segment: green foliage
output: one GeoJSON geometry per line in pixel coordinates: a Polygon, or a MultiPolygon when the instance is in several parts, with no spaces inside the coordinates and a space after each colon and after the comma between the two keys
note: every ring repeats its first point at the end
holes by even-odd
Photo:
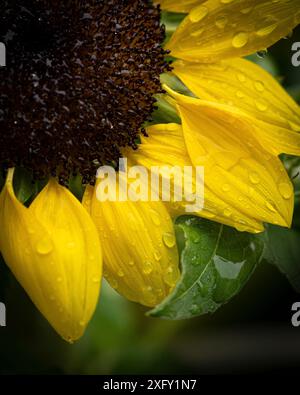
{"type": "Polygon", "coordinates": [[[266,243],[265,258],[269,263],[273,264],[286,276],[296,292],[300,292],[300,266],[299,262],[300,252],[300,231],[295,229],[286,229],[269,225],[266,236],[266,243]]]}
{"type": "Polygon", "coordinates": [[[239,232],[231,228],[196,217],[185,216],[179,218],[176,222],[176,227],[181,253],[182,277],[172,294],[161,304],[152,310],[149,315],[156,317],[172,319],[183,319],[213,312],[239,292],[245,284],[261,259],[263,251],[263,243],[260,237],[246,233],[239,232]]]}

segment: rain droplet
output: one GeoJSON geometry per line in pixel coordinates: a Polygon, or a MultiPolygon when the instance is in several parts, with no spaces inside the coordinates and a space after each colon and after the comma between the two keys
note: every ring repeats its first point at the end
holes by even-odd
{"type": "Polygon", "coordinates": [[[96,284],[100,283],[101,279],[100,278],[95,276],[96,277],[93,277],[92,281],[94,281],[92,282],[96,284]]]}
{"type": "Polygon", "coordinates": [[[239,73],[238,72],[237,77],[240,82],[245,82],[246,81],[246,77],[245,74],[241,73],[239,73]]]}
{"type": "Polygon", "coordinates": [[[176,283],[176,279],[174,275],[174,270],[172,266],[169,266],[166,271],[165,275],[164,276],[164,281],[168,286],[173,287],[176,283]]]}
{"type": "Polygon", "coordinates": [[[259,184],[260,182],[260,177],[256,172],[252,172],[249,174],[249,178],[252,184],[259,184]]]}
{"type": "Polygon", "coordinates": [[[41,239],[38,243],[36,247],[37,251],[40,255],[47,255],[51,253],[53,249],[53,245],[51,239],[47,237],[41,239]]]}
{"type": "Polygon", "coordinates": [[[143,266],[143,273],[147,275],[151,274],[153,270],[153,266],[151,262],[150,261],[146,261],[143,266]]]}
{"type": "Polygon", "coordinates": [[[229,184],[225,184],[222,186],[222,190],[225,192],[229,192],[230,190],[230,185],[229,184]]]}
{"type": "Polygon", "coordinates": [[[200,5],[192,10],[189,15],[189,19],[190,19],[192,23],[196,23],[200,21],[205,17],[206,17],[209,11],[207,7],[200,5]]]}
{"type": "Polygon", "coordinates": [[[163,241],[165,245],[169,248],[171,248],[175,246],[176,245],[176,241],[174,235],[171,233],[167,232],[163,234],[163,241]]]}
{"type": "Polygon", "coordinates": [[[198,313],[199,311],[199,309],[197,305],[195,304],[194,304],[190,307],[189,312],[193,315],[194,315],[198,313]]]}
{"type": "Polygon", "coordinates": [[[258,30],[256,33],[259,37],[263,37],[268,35],[272,33],[277,27],[279,25],[275,24],[273,24],[268,26],[267,26],[258,30]]]}
{"type": "Polygon", "coordinates": [[[256,90],[259,92],[263,92],[265,88],[264,83],[260,81],[255,81],[254,85],[256,90]]]}
{"type": "Polygon", "coordinates": [[[290,184],[283,182],[278,185],[279,191],[283,198],[287,200],[291,198],[293,194],[293,190],[290,184]]]}
{"type": "Polygon", "coordinates": [[[260,59],[264,59],[266,56],[268,52],[268,51],[267,49],[263,49],[265,50],[257,51],[256,55],[257,53],[257,55],[260,59]]]}
{"type": "Polygon", "coordinates": [[[245,95],[242,91],[237,91],[236,94],[237,97],[242,99],[243,97],[244,99],[245,95]]]}
{"type": "Polygon", "coordinates": [[[201,239],[201,235],[198,233],[192,233],[191,238],[193,243],[197,244],[200,243],[201,239]]]}
{"type": "Polygon", "coordinates": [[[159,251],[155,251],[154,253],[154,257],[156,261],[160,261],[162,257],[162,256],[159,251]]]}
{"type": "Polygon", "coordinates": [[[276,213],[276,209],[274,207],[272,203],[267,201],[266,203],[266,207],[272,212],[276,213]]]}
{"type": "Polygon", "coordinates": [[[241,48],[245,46],[247,44],[249,37],[248,33],[243,32],[239,32],[241,33],[236,34],[233,39],[232,42],[233,47],[237,48],[241,48]]]}
{"type": "Polygon", "coordinates": [[[249,8],[242,9],[240,12],[245,15],[251,12],[253,8],[251,7],[247,7],[249,8]]]}
{"type": "Polygon", "coordinates": [[[256,106],[259,111],[264,112],[268,109],[268,105],[264,102],[260,101],[256,101],[256,106]]]}
{"type": "Polygon", "coordinates": [[[195,37],[199,37],[204,31],[204,29],[198,29],[190,34],[192,35],[190,36],[195,37]]]}
{"type": "Polygon", "coordinates": [[[224,15],[222,15],[217,17],[215,22],[216,26],[220,29],[224,29],[224,28],[228,22],[228,18],[224,15]]]}
{"type": "Polygon", "coordinates": [[[224,215],[227,217],[230,217],[232,213],[232,211],[228,208],[227,207],[224,211],[224,215]]]}

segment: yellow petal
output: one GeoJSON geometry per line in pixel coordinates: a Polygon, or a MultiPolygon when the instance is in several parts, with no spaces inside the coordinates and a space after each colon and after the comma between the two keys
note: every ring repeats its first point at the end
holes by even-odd
{"type": "Polygon", "coordinates": [[[65,340],[72,342],[81,337],[94,311],[98,299],[102,269],[102,260],[100,245],[96,229],[86,211],[70,192],[52,180],[44,189],[29,208],[24,207],[15,197],[12,184],[12,173],[10,172],[5,186],[0,196],[0,223],[1,229],[0,240],[1,250],[6,262],[18,280],[37,307],[53,327],[65,340]]]}
{"type": "Polygon", "coordinates": [[[281,1],[265,0],[208,0],[202,5],[192,10],[176,31],[168,44],[168,48],[172,51],[172,55],[181,59],[206,63],[211,63],[228,58],[242,57],[267,48],[289,33],[300,21],[300,9],[298,0],[281,1]]]}
{"type": "MultiPolygon", "coordinates": [[[[155,125],[147,128],[148,138],[142,137],[142,143],[136,151],[127,152],[131,161],[135,164],[143,166],[150,170],[154,166],[162,167],[167,165],[170,169],[177,165],[183,170],[185,166],[194,167],[188,154],[183,136],[181,125],[173,124],[164,124],[162,125],[155,125]]],[[[248,216],[231,204],[229,204],[217,195],[207,184],[207,179],[205,174],[204,207],[202,211],[194,210],[193,214],[231,226],[240,228],[243,223],[243,229],[255,233],[262,231],[263,227],[262,222],[248,216]]],[[[173,200],[168,206],[170,213],[175,216],[191,213],[187,211],[187,206],[191,204],[185,200],[176,202],[173,200]]],[[[195,171],[193,177],[193,183],[195,186],[195,171]]],[[[174,186],[173,184],[172,193],[173,197],[174,186]]],[[[193,190],[197,191],[194,185],[193,190]]]]}
{"type": "Polygon", "coordinates": [[[168,11],[172,12],[187,13],[193,9],[196,6],[206,1],[204,0],[159,0],[155,1],[156,4],[160,4],[162,9],[168,11]]]}
{"type": "Polygon", "coordinates": [[[263,222],[267,222],[284,226],[290,226],[292,218],[294,204],[293,195],[293,187],[283,166],[278,158],[267,153],[254,137],[255,130],[251,124],[245,121],[244,117],[240,115],[239,111],[228,106],[183,96],[172,92],[167,88],[177,99],[182,120],[184,138],[190,158],[194,165],[201,165],[205,167],[205,183],[222,199],[247,215],[263,222]]]}
{"type": "Polygon", "coordinates": [[[84,196],[84,205],[89,211],[98,229],[103,248],[104,260],[104,275],[112,287],[128,299],[149,306],[155,306],[165,298],[171,291],[179,278],[179,260],[173,225],[170,217],[164,205],[160,202],[133,202],[129,201],[121,202],[100,202],[97,198],[95,189],[88,187],[84,196]]]}
{"type": "Polygon", "coordinates": [[[252,62],[242,59],[233,59],[223,61],[217,64],[205,65],[183,61],[177,61],[174,65],[174,72],[194,94],[203,99],[227,104],[239,108],[254,117],[253,121],[257,126],[257,136],[268,151],[275,154],[286,153],[300,155],[300,108],[297,104],[271,75],[252,62]]]}

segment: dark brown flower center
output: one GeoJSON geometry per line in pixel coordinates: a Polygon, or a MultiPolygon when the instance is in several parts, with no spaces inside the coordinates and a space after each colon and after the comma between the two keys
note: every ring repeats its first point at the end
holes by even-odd
{"type": "Polygon", "coordinates": [[[32,171],[36,179],[56,174],[64,184],[72,174],[81,174],[85,182],[93,182],[97,167],[101,165],[116,162],[120,156],[120,148],[127,146],[136,147],[136,141],[143,124],[152,113],[155,102],[153,95],[161,92],[159,75],[168,70],[169,66],[165,60],[166,53],[161,46],[164,36],[164,29],[160,24],[160,10],[147,0],[9,0],[2,0],[0,7],[0,41],[5,42],[7,54],[7,67],[0,67],[0,166],[5,169],[14,166],[23,166],[32,171]]]}

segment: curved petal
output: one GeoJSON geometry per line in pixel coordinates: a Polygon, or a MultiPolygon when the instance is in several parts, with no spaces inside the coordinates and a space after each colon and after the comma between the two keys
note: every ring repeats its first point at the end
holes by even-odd
{"type": "Polygon", "coordinates": [[[97,199],[96,188],[87,187],[83,201],[84,206],[88,209],[98,229],[104,253],[104,276],[113,288],[130,300],[152,307],[162,301],[172,290],[180,276],[179,267],[179,260],[173,224],[165,206],[160,202],[105,201],[101,202],[97,199]]]}
{"type": "Polygon", "coordinates": [[[300,108],[297,104],[271,75],[260,67],[252,62],[242,59],[232,59],[223,61],[217,64],[209,65],[202,65],[198,63],[192,63],[184,61],[177,61],[174,65],[174,72],[186,85],[192,92],[202,99],[207,100],[215,101],[233,106],[243,110],[250,115],[254,117],[253,121],[257,123],[257,136],[262,142],[268,151],[276,154],[283,153],[287,153],[295,155],[300,155],[300,108]],[[258,120],[263,122],[256,122],[258,120]]]}
{"type": "Polygon", "coordinates": [[[156,0],[155,2],[156,4],[160,4],[162,9],[168,11],[172,12],[187,13],[191,11],[194,7],[200,4],[205,2],[207,0],[179,0],[181,1],[175,0],[156,0]]]}
{"type": "Polygon", "coordinates": [[[1,229],[0,240],[1,250],[6,262],[20,283],[29,295],[33,302],[54,328],[65,340],[72,342],[81,337],[94,311],[98,299],[102,267],[101,262],[101,251],[97,232],[93,223],[84,209],[72,194],[52,180],[38,196],[30,208],[24,207],[15,197],[12,184],[12,172],[10,171],[6,184],[0,196],[0,223],[1,229]]]}
{"type": "MultiPolygon", "coordinates": [[[[186,166],[192,167],[193,166],[186,148],[181,125],[175,124],[163,124],[161,125],[155,125],[147,128],[148,137],[142,137],[142,143],[137,151],[131,151],[128,155],[133,163],[144,166],[149,169],[153,166],[168,166],[171,168],[179,165],[182,169],[186,166]]],[[[239,210],[234,206],[223,200],[207,185],[207,179],[205,174],[204,207],[202,211],[194,210],[193,214],[241,229],[241,224],[243,224],[243,230],[255,233],[259,232],[263,230],[263,226],[262,222],[255,219],[239,210]]],[[[175,216],[188,214],[186,208],[189,203],[185,199],[181,202],[172,201],[168,206],[170,213],[175,216]]],[[[193,175],[193,190],[196,191],[195,184],[195,172],[193,175]]],[[[172,195],[174,190],[174,184],[173,186],[172,195]]]]}
{"type": "Polygon", "coordinates": [[[300,21],[300,10],[298,0],[281,1],[265,0],[258,1],[254,0],[233,0],[229,1],[209,0],[192,10],[181,24],[168,43],[168,48],[172,51],[172,55],[181,59],[205,63],[211,63],[228,58],[242,57],[267,48],[289,33],[300,21]]]}
{"type": "Polygon", "coordinates": [[[188,97],[172,92],[167,88],[177,99],[182,120],[184,137],[189,155],[194,165],[201,165],[205,167],[205,182],[219,197],[247,215],[263,222],[267,222],[284,226],[290,226],[292,218],[294,202],[293,195],[293,188],[288,176],[280,160],[266,152],[253,136],[256,132],[250,122],[246,122],[239,112],[227,106],[188,97]]]}

